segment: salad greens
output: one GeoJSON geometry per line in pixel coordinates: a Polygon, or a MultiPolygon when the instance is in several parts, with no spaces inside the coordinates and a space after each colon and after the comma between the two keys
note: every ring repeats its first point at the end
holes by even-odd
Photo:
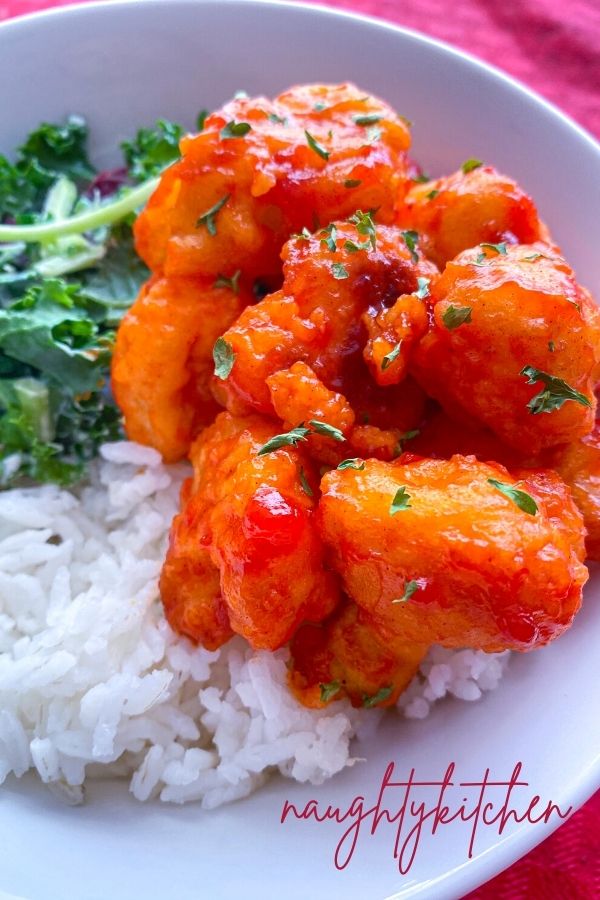
{"type": "Polygon", "coordinates": [[[88,130],[84,119],[73,115],[64,124],[41,124],[16,152],[13,162],[0,155],[0,488],[24,478],[67,485],[79,479],[101,443],[122,436],[120,414],[109,391],[109,365],[116,327],[149,273],[134,251],[132,230],[135,212],[153,192],[161,171],[178,158],[183,127],[160,119],[154,129],[141,129],[133,140],[122,143],[124,166],[111,171],[97,173],[87,155],[88,130]]]}

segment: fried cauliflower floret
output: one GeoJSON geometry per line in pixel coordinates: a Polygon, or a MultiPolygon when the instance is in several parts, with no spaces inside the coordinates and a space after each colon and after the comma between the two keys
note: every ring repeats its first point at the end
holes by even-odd
{"type": "Polygon", "coordinates": [[[588,558],[600,562],[600,424],[596,423],[593,432],[562,448],[558,448],[544,459],[544,463],[555,469],[571,489],[574,500],[583,515],[587,532],[586,547],[588,558]]]}
{"type": "Polygon", "coordinates": [[[279,251],[290,234],[348,216],[358,208],[376,208],[381,222],[393,222],[397,200],[405,191],[407,166],[406,153],[411,139],[406,124],[389,106],[349,84],[294,87],[272,101],[265,98],[237,98],[209,116],[200,135],[185,137],[181,143],[182,159],[163,173],[159,186],[135,224],[136,249],[153,271],[174,275],[216,276],[227,267],[250,278],[276,279],[280,272],[279,251]]]}
{"type": "Polygon", "coordinates": [[[138,298],[119,326],[112,364],[112,387],[115,398],[124,415],[126,432],[130,439],[156,448],[167,462],[173,462],[184,456],[198,431],[213,420],[219,408],[209,389],[214,369],[212,353],[216,339],[236,317],[250,297],[242,290],[237,294],[229,288],[217,288],[205,280],[196,278],[152,278],[142,289],[138,298]]]}
{"type": "Polygon", "coordinates": [[[466,172],[461,169],[454,173],[413,187],[406,196],[404,209],[401,218],[410,222],[410,226],[429,238],[428,250],[431,257],[441,269],[450,260],[463,251],[485,242],[494,243],[502,242],[527,244],[548,239],[547,228],[540,222],[534,202],[513,180],[499,173],[492,166],[478,166],[466,172]]]}
{"type": "Polygon", "coordinates": [[[437,399],[453,419],[490,428],[506,444],[524,453],[535,453],[543,448],[575,440],[592,430],[596,405],[593,391],[600,358],[600,315],[589,293],[577,284],[573,272],[561,256],[544,243],[525,246],[478,247],[464,252],[448,265],[441,277],[432,284],[430,302],[433,326],[414,352],[411,370],[427,393],[437,399]]]}
{"type": "Polygon", "coordinates": [[[291,239],[283,249],[284,281],[282,290],[245,310],[224,336],[236,355],[233,369],[225,382],[214,386],[216,397],[234,413],[244,408],[271,415],[275,412],[269,390],[268,377],[299,362],[307,364],[328,389],[341,393],[354,406],[355,396],[360,402],[365,390],[362,383],[371,381],[362,354],[366,338],[360,316],[368,309],[373,315],[394,304],[398,296],[418,290],[418,277],[431,277],[436,270],[421,258],[417,249],[409,250],[403,233],[395,228],[376,226],[368,214],[357,213],[352,222],[337,223],[313,236],[302,236],[291,239]]]}
{"type": "Polygon", "coordinates": [[[315,708],[322,707],[333,701],[348,697],[354,706],[372,707],[393,705],[414,676],[428,648],[422,645],[403,645],[395,640],[393,646],[384,643],[370,623],[367,615],[355,603],[347,602],[321,625],[304,625],[299,628],[290,644],[292,663],[289,675],[290,687],[303,705],[315,708]]]}
{"type": "Polygon", "coordinates": [[[451,460],[426,460],[391,463],[368,460],[363,470],[334,470],[323,477],[320,510],[321,533],[332,554],[332,563],[342,577],[346,591],[369,615],[384,641],[391,644],[399,636],[407,643],[437,643],[447,647],[471,647],[489,651],[526,650],[546,644],[568,628],[581,603],[582,588],[589,575],[584,565],[584,531],[582,519],[564,483],[554,472],[524,471],[513,477],[504,467],[480,463],[473,457],[454,456],[451,460]],[[490,480],[523,492],[538,506],[534,515],[521,507],[490,480]]]}
{"type": "Polygon", "coordinates": [[[275,649],[287,641],[302,621],[318,621],[330,614],[338,600],[337,579],[324,567],[322,543],[314,523],[315,501],[302,484],[312,484],[311,493],[317,494],[318,479],[309,458],[299,449],[287,447],[260,456],[258,451],[277,433],[272,424],[256,416],[238,420],[223,412],[201,435],[190,450],[195,475],[188,500],[204,510],[200,515],[188,515],[185,507],[174,530],[161,581],[163,592],[167,578],[171,606],[182,605],[186,599],[193,605],[195,596],[204,597],[207,589],[202,569],[207,549],[212,563],[219,569],[221,593],[232,630],[246,638],[253,648],[275,649]],[[189,580],[176,585],[180,572],[189,573],[189,580]],[[194,565],[198,553],[200,578],[196,579],[194,565]],[[181,532],[189,525],[190,531],[183,542],[181,532]]]}

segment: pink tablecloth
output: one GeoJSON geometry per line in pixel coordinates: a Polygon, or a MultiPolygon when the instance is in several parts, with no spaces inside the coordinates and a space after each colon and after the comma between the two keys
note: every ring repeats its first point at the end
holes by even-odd
{"type": "MultiPolygon", "coordinates": [[[[384,18],[438,37],[502,67],[554,102],[596,136],[600,138],[600,0],[428,0],[329,0],[328,5],[384,18]]],[[[600,896],[600,793],[539,847],[501,875],[469,896],[468,900],[598,900],[600,896]]],[[[0,0],[0,20],[17,15],[66,4],[73,0],[0,0]]]]}

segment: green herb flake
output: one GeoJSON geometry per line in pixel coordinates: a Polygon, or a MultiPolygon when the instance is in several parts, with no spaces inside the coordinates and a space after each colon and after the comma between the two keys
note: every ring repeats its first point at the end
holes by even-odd
{"type": "Polygon", "coordinates": [[[537,504],[531,495],[520,489],[515,485],[507,484],[492,478],[488,478],[487,482],[515,504],[521,510],[530,515],[535,516],[538,510],[537,504]]]}
{"type": "Polygon", "coordinates": [[[227,123],[220,131],[220,138],[224,140],[228,139],[243,138],[251,129],[251,125],[246,122],[241,122],[237,123],[232,120],[227,123]]]}
{"type": "Polygon", "coordinates": [[[505,242],[501,242],[496,244],[492,243],[484,242],[480,244],[481,247],[495,252],[500,255],[507,255],[507,246],[505,242]]]}
{"type": "Polygon", "coordinates": [[[363,695],[362,704],[364,708],[372,708],[388,699],[392,693],[392,686],[382,687],[376,694],[371,696],[367,695],[363,695]]]}
{"type": "Polygon", "coordinates": [[[314,111],[321,112],[327,109],[328,108],[327,104],[326,104],[322,102],[318,102],[314,104],[313,109],[314,111]]]}
{"type": "Polygon", "coordinates": [[[308,241],[312,238],[311,232],[305,227],[303,227],[302,232],[291,235],[291,237],[297,240],[308,241]]]}
{"type": "Polygon", "coordinates": [[[428,174],[424,173],[417,174],[419,175],[412,176],[411,180],[415,183],[425,183],[430,182],[431,178],[428,174]]]}
{"type": "Polygon", "coordinates": [[[197,219],[196,224],[197,228],[204,225],[211,236],[215,236],[217,233],[216,217],[218,213],[225,205],[229,200],[231,195],[227,194],[219,200],[209,209],[205,212],[197,219]]]}
{"type": "Polygon", "coordinates": [[[429,202],[430,201],[434,200],[439,194],[439,190],[435,189],[433,189],[426,194],[426,198],[429,202]]]}
{"type": "Polygon", "coordinates": [[[353,469],[359,471],[364,470],[365,466],[365,461],[359,458],[350,458],[344,460],[338,464],[337,468],[338,470],[353,469]]]}
{"type": "Polygon", "coordinates": [[[356,188],[362,184],[362,180],[358,179],[346,179],[344,182],[344,187],[348,189],[356,188]]]}
{"type": "Polygon", "coordinates": [[[401,511],[411,508],[410,500],[410,496],[406,491],[406,487],[402,485],[396,492],[390,506],[389,513],[392,516],[401,511]]]}
{"type": "Polygon", "coordinates": [[[411,258],[414,263],[417,263],[419,259],[418,253],[416,248],[419,236],[417,231],[412,230],[402,231],[401,235],[410,254],[411,258]]]}
{"type": "Polygon", "coordinates": [[[367,115],[363,115],[353,116],[353,120],[357,125],[362,126],[370,126],[375,125],[380,122],[382,117],[377,114],[369,114],[367,115]]]}
{"type": "Polygon", "coordinates": [[[429,285],[430,287],[430,279],[423,277],[417,277],[417,289],[415,293],[417,297],[422,300],[426,299],[430,294],[429,285]]]}
{"type": "Polygon", "coordinates": [[[396,448],[395,456],[399,456],[404,450],[404,444],[415,438],[420,434],[420,430],[416,429],[404,433],[399,437],[398,442],[396,448]]]}
{"type": "Polygon", "coordinates": [[[279,124],[286,127],[288,121],[286,117],[281,117],[274,113],[267,114],[269,121],[275,124],[279,124]]]}
{"type": "Polygon", "coordinates": [[[405,588],[402,597],[392,600],[392,604],[397,604],[407,602],[420,588],[419,583],[415,580],[411,580],[405,583],[405,588]]]}
{"type": "Polygon", "coordinates": [[[239,281],[241,274],[241,270],[238,269],[231,277],[229,277],[219,274],[213,285],[216,288],[228,288],[236,294],[239,294],[239,281]]]}
{"type": "Polygon", "coordinates": [[[336,280],[341,280],[349,278],[349,272],[343,264],[339,263],[333,263],[331,268],[333,276],[336,280]]]}
{"type": "Polygon", "coordinates": [[[235,360],[235,354],[231,345],[221,336],[217,340],[213,348],[214,373],[217,378],[224,380],[228,377],[233,367],[235,360]]]}
{"type": "Polygon", "coordinates": [[[309,147],[318,155],[323,159],[327,161],[329,158],[329,153],[306,129],[304,133],[309,147]]]}
{"type": "Polygon", "coordinates": [[[567,384],[564,380],[529,365],[521,370],[520,375],[525,376],[528,384],[542,383],[546,386],[528,402],[527,407],[532,414],[549,413],[560,408],[568,401],[576,402],[585,407],[591,407],[591,402],[587,397],[567,384]]]}
{"type": "Polygon", "coordinates": [[[390,352],[383,357],[381,364],[381,370],[384,371],[397,359],[400,353],[401,349],[402,342],[400,340],[394,347],[390,352]]]}
{"type": "Polygon", "coordinates": [[[296,447],[300,441],[306,441],[308,433],[310,435],[310,429],[301,425],[292,429],[288,432],[276,435],[264,444],[259,450],[257,454],[259,456],[265,455],[271,453],[288,446],[296,447]]]}
{"type": "Polygon", "coordinates": [[[331,681],[333,682],[319,684],[321,702],[325,703],[332,699],[335,695],[339,693],[341,689],[341,685],[339,681],[331,681]]]}
{"type": "Polygon", "coordinates": [[[367,130],[366,136],[367,144],[371,144],[375,143],[381,139],[382,135],[382,131],[378,126],[373,126],[367,130]]]}
{"type": "Polygon", "coordinates": [[[472,307],[457,307],[451,304],[442,315],[442,319],[445,326],[449,331],[453,330],[466,323],[470,323],[472,321],[471,317],[472,311],[472,307]]]}
{"type": "MultiPolygon", "coordinates": [[[[357,245],[358,249],[366,249],[370,245],[372,250],[376,250],[376,227],[370,212],[363,213],[360,209],[347,220],[352,224],[354,224],[358,233],[366,238],[365,242],[357,245]]],[[[347,244],[353,242],[345,242],[347,244]]]]}
{"type": "Polygon", "coordinates": [[[343,442],[346,440],[341,430],[324,422],[317,420],[310,420],[309,423],[313,432],[322,436],[330,438],[338,442],[343,442]]]}
{"type": "Polygon", "coordinates": [[[538,253],[540,252],[536,252],[523,257],[522,258],[523,261],[529,261],[531,262],[541,258],[545,258],[544,254],[538,253]]]}
{"type": "Polygon", "coordinates": [[[311,498],[313,497],[313,491],[309,484],[303,467],[300,467],[299,474],[299,478],[302,489],[307,496],[311,498]]]}
{"type": "Polygon", "coordinates": [[[336,242],[337,236],[337,231],[335,226],[336,225],[332,224],[323,230],[323,233],[327,236],[320,239],[321,243],[325,244],[328,250],[333,253],[336,252],[337,248],[336,242]]]}
{"type": "Polygon", "coordinates": [[[204,128],[206,120],[209,115],[209,111],[206,109],[202,109],[198,114],[196,120],[196,128],[198,132],[202,132],[204,128]]]}
{"type": "Polygon", "coordinates": [[[467,174],[474,170],[483,166],[483,162],[478,159],[472,158],[467,160],[462,164],[461,169],[464,174],[467,174]]]}

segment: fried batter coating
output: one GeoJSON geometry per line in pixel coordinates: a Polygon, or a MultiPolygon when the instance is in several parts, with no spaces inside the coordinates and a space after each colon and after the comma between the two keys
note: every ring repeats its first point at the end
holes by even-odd
{"type": "Polygon", "coordinates": [[[184,504],[182,512],[175,517],[171,527],[169,548],[160,579],[160,592],[166,618],[175,631],[188,637],[210,650],[216,650],[233,636],[226,605],[221,595],[219,571],[211,559],[209,550],[210,536],[206,512],[206,502],[202,496],[194,495],[184,504]]]}
{"type": "Polygon", "coordinates": [[[380,385],[397,384],[405,378],[414,347],[428,330],[428,317],[427,308],[423,301],[414,294],[402,295],[391,308],[381,310],[377,315],[363,314],[363,319],[369,338],[363,353],[373,378],[380,385]]]}
{"type": "Polygon", "coordinates": [[[418,277],[428,278],[435,274],[433,266],[422,259],[417,248],[409,250],[403,233],[394,227],[376,226],[369,217],[357,215],[354,222],[337,223],[313,236],[292,238],[283,249],[284,283],[281,291],[244,310],[224,336],[235,352],[235,364],[226,382],[213,386],[217,397],[232,413],[250,409],[269,415],[275,414],[267,380],[271,375],[300,361],[306,363],[328,389],[342,394],[353,406],[377,392],[376,384],[366,390],[363,383],[371,381],[361,354],[367,337],[360,316],[367,310],[373,316],[394,303],[399,296],[418,290],[418,277]]]}
{"type": "Polygon", "coordinates": [[[214,367],[212,352],[216,339],[236,317],[250,298],[242,288],[238,294],[228,288],[217,288],[202,278],[159,278],[153,277],[142,289],[138,298],[120,323],[112,363],[112,387],[116,400],[124,415],[126,432],[130,439],[156,448],[167,462],[173,462],[184,456],[197,432],[212,421],[219,408],[209,389],[214,367]]]}
{"type": "Polygon", "coordinates": [[[580,605],[583,586],[586,580],[583,522],[566,486],[554,472],[524,471],[513,477],[504,467],[480,463],[473,457],[454,456],[451,460],[425,460],[391,463],[367,460],[364,470],[334,470],[323,477],[320,519],[323,537],[333,554],[332,563],[343,578],[346,591],[368,613],[385,642],[391,643],[400,636],[405,643],[437,643],[447,647],[475,647],[491,652],[505,649],[526,650],[546,644],[567,629],[580,605]],[[489,478],[527,493],[538,506],[533,516],[489,482],[489,478]]]}
{"type": "Polygon", "coordinates": [[[430,303],[434,323],[413,354],[412,371],[426,392],[437,399],[453,419],[490,428],[508,445],[529,455],[550,446],[574,440],[592,430],[596,405],[593,391],[600,358],[600,315],[589,293],[578,284],[570,267],[556,251],[544,243],[530,245],[481,247],[466,251],[449,264],[440,278],[432,284],[430,303]]]}
{"type": "Polygon", "coordinates": [[[479,166],[467,172],[461,169],[450,175],[416,185],[407,193],[402,218],[409,222],[411,227],[429,237],[428,253],[440,268],[464,250],[485,242],[530,243],[548,239],[547,228],[540,222],[534,202],[513,180],[499,173],[492,166],[479,166]]]}
{"type": "Polygon", "coordinates": [[[187,601],[195,610],[187,617],[200,616],[207,587],[202,569],[207,551],[220,573],[221,595],[226,606],[232,630],[246,638],[253,648],[275,649],[287,641],[302,621],[319,621],[331,613],[339,597],[336,577],[324,567],[322,543],[314,522],[315,500],[305,492],[301,476],[316,495],[319,480],[310,460],[301,450],[287,447],[259,456],[257,451],[277,433],[272,424],[256,416],[238,420],[223,412],[192,446],[191,455],[194,471],[191,499],[176,522],[162,577],[161,588],[167,583],[171,605],[182,608],[187,601]],[[189,572],[187,583],[176,585],[181,572],[189,572]],[[194,568],[197,558],[200,577],[196,578],[194,568]]]}
{"type": "Polygon", "coordinates": [[[311,229],[349,215],[359,208],[377,209],[380,222],[393,222],[396,202],[404,195],[407,179],[406,152],[411,142],[407,125],[389,106],[349,84],[303,86],[290,89],[272,101],[265,98],[237,98],[209,116],[200,135],[186,137],[181,141],[182,159],[164,172],[159,186],[135,224],[136,249],[152,270],[170,275],[216,276],[226,268],[240,269],[247,278],[276,279],[280,272],[279,249],[292,233],[307,227],[311,229]]]}
{"type": "Polygon", "coordinates": [[[345,602],[321,625],[302,625],[291,640],[292,666],[289,675],[289,684],[296,696],[304,705],[314,708],[322,707],[333,701],[348,697],[355,707],[391,706],[396,703],[399,696],[413,678],[428,648],[422,645],[403,645],[397,641],[391,646],[382,641],[370,623],[367,615],[354,602],[345,602]]]}
{"type": "Polygon", "coordinates": [[[458,423],[446,415],[443,410],[436,409],[427,419],[417,434],[407,444],[406,449],[412,453],[428,458],[449,459],[456,454],[466,456],[473,455],[483,462],[493,461],[510,469],[527,465],[528,458],[503,444],[493,432],[462,422],[458,423]]]}
{"type": "Polygon", "coordinates": [[[574,500],[583,515],[587,532],[586,549],[588,557],[593,560],[600,561],[600,424],[597,422],[592,432],[577,441],[562,448],[558,448],[544,459],[544,463],[555,469],[571,489],[574,500]]]}

